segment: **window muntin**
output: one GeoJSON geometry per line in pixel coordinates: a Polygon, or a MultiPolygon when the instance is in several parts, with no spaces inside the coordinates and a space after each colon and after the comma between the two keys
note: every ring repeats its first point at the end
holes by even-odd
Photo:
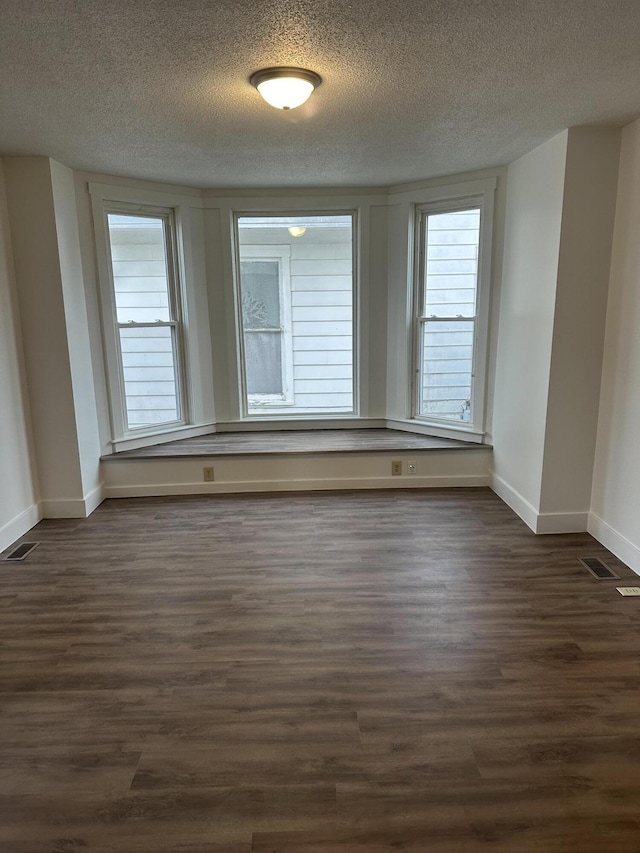
{"type": "Polygon", "coordinates": [[[475,424],[474,390],[478,313],[481,204],[472,205],[447,209],[419,208],[419,216],[416,337],[417,341],[417,355],[414,417],[460,425],[475,424]]]}
{"type": "Polygon", "coordinates": [[[354,335],[353,214],[327,214],[298,216],[236,216],[236,230],[238,257],[237,289],[240,319],[242,375],[245,416],[265,415],[303,416],[309,414],[354,413],[354,335]]]}
{"type": "Polygon", "coordinates": [[[173,218],[171,212],[137,214],[118,211],[106,213],[109,244],[113,304],[123,421],[125,431],[131,432],[184,422],[181,375],[181,338],[180,307],[175,258],[173,218]]]}

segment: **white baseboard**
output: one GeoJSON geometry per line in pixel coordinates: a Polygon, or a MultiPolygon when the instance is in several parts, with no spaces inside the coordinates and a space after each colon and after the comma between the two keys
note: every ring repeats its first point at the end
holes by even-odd
{"type": "Polygon", "coordinates": [[[241,493],[331,490],[335,491],[346,490],[466,487],[485,487],[489,485],[487,476],[482,475],[456,475],[452,476],[417,476],[413,478],[384,477],[327,479],[267,480],[203,483],[201,482],[119,486],[105,486],[105,498],[142,497],[146,496],[226,494],[241,493]]]}
{"type": "Polygon", "coordinates": [[[105,498],[105,492],[104,485],[101,484],[90,492],[82,499],[56,500],[44,500],[41,502],[42,518],[86,518],[100,505],[105,498]]]}
{"type": "Polygon", "coordinates": [[[541,534],[550,534],[573,533],[586,532],[588,527],[588,520],[589,514],[587,510],[582,512],[562,513],[542,513],[538,514],[536,528],[535,532],[541,534]]]}
{"type": "Polygon", "coordinates": [[[636,573],[640,575],[640,548],[612,527],[592,511],[588,518],[588,532],[603,545],[636,573]]]}
{"type": "Polygon", "coordinates": [[[100,483],[96,488],[84,497],[85,511],[85,517],[87,517],[102,503],[105,498],[104,493],[104,484],[100,483]]]}
{"type": "Polygon", "coordinates": [[[0,552],[5,550],[17,540],[23,536],[33,527],[39,522],[42,516],[40,505],[34,504],[14,518],[0,528],[0,552]]]}
{"type": "Polygon", "coordinates": [[[504,480],[493,472],[491,478],[490,485],[492,489],[527,525],[533,532],[537,532],[538,512],[521,494],[514,489],[504,480]]]}
{"type": "Polygon", "coordinates": [[[503,479],[494,473],[491,476],[491,488],[527,525],[535,534],[553,534],[583,532],[587,531],[589,511],[562,513],[541,513],[503,479]]]}

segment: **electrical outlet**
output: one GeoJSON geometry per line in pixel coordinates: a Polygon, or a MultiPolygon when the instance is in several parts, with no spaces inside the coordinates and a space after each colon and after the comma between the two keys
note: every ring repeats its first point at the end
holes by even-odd
{"type": "Polygon", "coordinates": [[[392,475],[396,476],[402,474],[402,461],[392,461],[391,466],[391,471],[392,475]]]}
{"type": "Polygon", "coordinates": [[[411,461],[407,462],[407,474],[412,475],[416,474],[416,462],[414,461],[411,461]]]}
{"type": "Polygon", "coordinates": [[[640,596],[640,587],[620,587],[616,588],[619,593],[624,596],[640,596]]]}
{"type": "Polygon", "coordinates": [[[203,482],[214,482],[214,467],[203,467],[203,482]]]}

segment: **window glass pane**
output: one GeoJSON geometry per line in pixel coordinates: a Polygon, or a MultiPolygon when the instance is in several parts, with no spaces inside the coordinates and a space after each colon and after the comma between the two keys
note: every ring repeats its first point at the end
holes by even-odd
{"type": "Polygon", "coordinates": [[[280,329],[280,278],[279,265],[277,261],[256,261],[242,261],[241,266],[242,297],[243,325],[245,329],[280,329]]]}
{"type": "Polygon", "coordinates": [[[475,324],[473,320],[431,321],[426,320],[421,325],[421,366],[420,415],[446,419],[461,422],[469,422],[471,418],[471,395],[474,330],[475,324]]]}
{"type": "Polygon", "coordinates": [[[238,218],[238,241],[240,261],[240,299],[243,315],[245,370],[248,412],[290,415],[353,411],[353,302],[352,215],[327,214],[304,216],[243,216],[238,218]]]}
{"type": "Polygon", "coordinates": [[[142,428],[180,420],[175,367],[176,361],[174,331],[171,326],[148,327],[119,328],[122,363],[123,367],[125,400],[127,424],[129,429],[142,428]]]}
{"type": "Polygon", "coordinates": [[[257,395],[277,395],[281,398],[284,391],[284,383],[282,359],[282,346],[283,330],[281,326],[280,265],[277,260],[245,260],[241,262],[242,305],[246,383],[248,396],[253,399],[257,395]]]}
{"type": "Polygon", "coordinates": [[[283,390],[281,333],[277,331],[250,331],[245,334],[245,354],[247,389],[249,396],[282,394],[283,390]]]}
{"type": "Polygon", "coordinates": [[[424,217],[426,257],[425,276],[425,316],[448,317],[473,317],[476,312],[480,208],[462,211],[433,214],[424,217]]]}
{"type": "Polygon", "coordinates": [[[170,312],[164,220],[160,218],[109,213],[108,218],[116,308],[117,322],[124,323],[131,321],[144,322],[166,321],[171,319],[170,312]]]}

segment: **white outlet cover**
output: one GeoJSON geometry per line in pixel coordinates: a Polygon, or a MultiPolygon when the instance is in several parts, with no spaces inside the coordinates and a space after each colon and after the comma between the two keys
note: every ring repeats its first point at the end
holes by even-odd
{"type": "Polygon", "coordinates": [[[618,587],[617,590],[622,596],[640,596],[640,587],[618,587]]]}

